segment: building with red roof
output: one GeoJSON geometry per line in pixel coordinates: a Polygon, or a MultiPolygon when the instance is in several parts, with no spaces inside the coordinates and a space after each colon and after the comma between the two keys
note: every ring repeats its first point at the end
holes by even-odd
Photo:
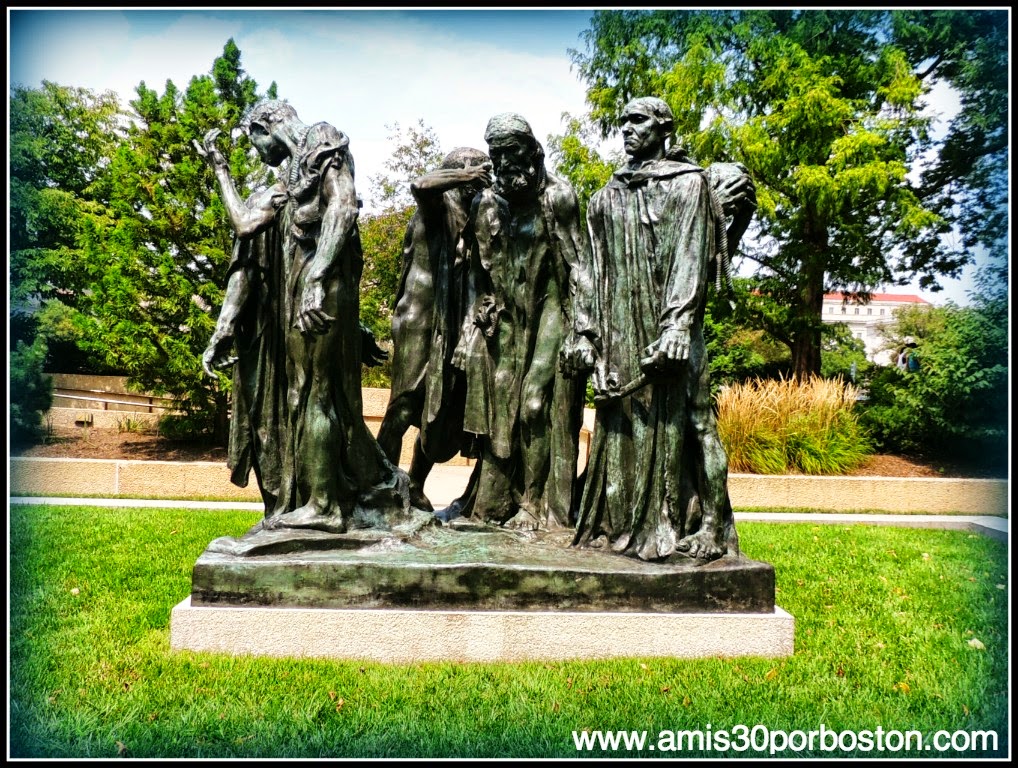
{"type": "Polygon", "coordinates": [[[886,348],[886,341],[879,331],[880,327],[894,321],[894,311],[900,307],[920,305],[930,305],[928,301],[914,294],[871,293],[869,302],[863,303],[841,292],[824,294],[822,320],[828,323],[845,323],[853,335],[864,342],[867,357],[873,362],[884,365],[895,364],[897,351],[886,348]]]}

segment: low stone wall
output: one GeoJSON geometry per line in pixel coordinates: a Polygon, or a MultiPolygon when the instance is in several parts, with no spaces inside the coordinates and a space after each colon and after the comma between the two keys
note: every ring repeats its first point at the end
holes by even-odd
{"type": "MultiPolygon", "coordinates": [[[[124,429],[129,422],[147,429],[155,429],[161,414],[165,412],[157,406],[146,406],[151,396],[126,393],[126,377],[81,376],[65,374],[53,374],[56,385],[79,395],[90,393],[127,401],[136,398],[137,406],[105,402],[100,400],[58,400],[58,394],[46,417],[52,426],[61,428],[84,427],[99,429],[124,429]]],[[[363,388],[362,395],[364,421],[374,436],[378,434],[388,403],[390,390],[378,388],[363,388]]],[[[579,440],[579,468],[585,467],[593,427],[594,411],[586,408],[579,440]]],[[[415,442],[419,433],[418,428],[410,427],[404,436],[399,463],[405,467],[409,466],[415,442]]],[[[473,460],[458,455],[444,464],[448,466],[473,466],[473,460]]]]}
{"type": "MultiPolygon", "coordinates": [[[[971,479],[779,476],[732,474],[729,478],[729,491],[735,509],[772,508],[838,512],[875,511],[896,513],[957,514],[1008,516],[1008,481],[971,479]]],[[[48,495],[102,495],[115,497],[192,499],[213,497],[257,501],[259,496],[253,476],[249,487],[242,489],[230,484],[228,469],[221,463],[23,458],[10,459],[10,496],[48,495]]],[[[463,484],[466,476],[461,469],[451,480],[463,484]]]]}

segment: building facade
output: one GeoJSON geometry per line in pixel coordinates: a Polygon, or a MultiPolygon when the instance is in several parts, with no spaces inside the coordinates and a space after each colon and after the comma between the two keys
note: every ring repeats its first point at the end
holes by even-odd
{"type": "Polygon", "coordinates": [[[841,292],[824,294],[822,320],[828,323],[845,323],[853,335],[864,342],[867,358],[873,362],[882,365],[895,364],[897,351],[884,348],[885,342],[879,331],[879,327],[894,322],[894,311],[900,307],[930,304],[925,299],[913,294],[894,294],[872,293],[870,302],[866,304],[856,303],[841,292]]]}

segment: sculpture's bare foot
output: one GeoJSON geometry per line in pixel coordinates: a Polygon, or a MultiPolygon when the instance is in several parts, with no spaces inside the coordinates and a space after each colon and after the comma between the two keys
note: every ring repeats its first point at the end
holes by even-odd
{"type": "Polygon", "coordinates": [[[677,545],[676,550],[687,555],[692,558],[706,561],[710,561],[719,558],[725,554],[725,547],[717,541],[713,530],[703,529],[681,539],[677,545]]]}
{"type": "Polygon", "coordinates": [[[338,511],[334,514],[325,514],[317,504],[309,503],[293,511],[274,516],[265,521],[265,527],[276,530],[283,529],[308,529],[319,530],[331,533],[345,533],[347,529],[346,519],[338,511]]]}
{"type": "Polygon", "coordinates": [[[517,513],[504,524],[505,528],[521,531],[535,531],[541,528],[541,521],[537,515],[531,510],[526,508],[521,508],[517,513]]]}

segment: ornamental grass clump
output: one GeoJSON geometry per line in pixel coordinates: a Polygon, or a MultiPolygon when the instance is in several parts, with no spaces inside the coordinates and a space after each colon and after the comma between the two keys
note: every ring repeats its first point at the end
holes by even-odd
{"type": "Polygon", "coordinates": [[[843,474],[859,466],[872,450],[853,410],[859,392],[857,388],[838,379],[813,378],[805,381],[794,379],[763,380],[757,379],[723,389],[717,396],[719,434],[728,455],[730,471],[763,474],[800,473],[814,475],[832,475],[843,474]]]}

